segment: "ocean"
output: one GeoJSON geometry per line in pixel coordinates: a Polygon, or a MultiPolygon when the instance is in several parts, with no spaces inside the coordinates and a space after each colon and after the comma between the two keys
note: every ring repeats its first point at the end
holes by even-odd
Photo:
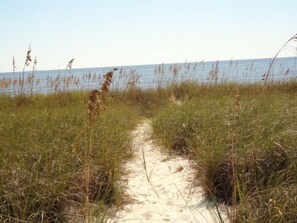
{"type": "Polygon", "coordinates": [[[143,89],[165,87],[173,83],[178,83],[182,81],[194,81],[198,83],[207,85],[218,84],[236,83],[245,84],[260,84],[265,82],[270,83],[275,83],[293,81],[297,81],[297,57],[284,57],[276,58],[272,65],[273,58],[259,59],[236,60],[214,61],[186,62],[182,63],[161,64],[126,66],[112,67],[82,68],[62,70],[39,70],[20,72],[16,72],[0,73],[0,94],[17,95],[22,93],[27,94],[43,93],[44,94],[64,91],[85,90],[99,88],[104,78],[105,73],[116,68],[111,87],[114,89],[124,89],[136,87],[143,89]]]}

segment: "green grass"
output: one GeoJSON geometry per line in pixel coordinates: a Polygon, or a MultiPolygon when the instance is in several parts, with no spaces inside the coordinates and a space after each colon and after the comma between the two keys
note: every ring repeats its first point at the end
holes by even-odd
{"type": "Polygon", "coordinates": [[[155,89],[149,89],[143,90],[135,88],[130,90],[124,91],[115,91],[111,92],[111,97],[115,98],[125,103],[129,106],[133,107],[133,109],[138,111],[139,114],[144,117],[150,118],[156,115],[159,111],[161,109],[165,106],[169,106],[169,102],[168,99],[170,95],[170,90],[161,88],[155,89]]]}
{"type": "MultiPolygon", "coordinates": [[[[0,166],[0,222],[63,222],[67,220],[67,210],[73,206],[81,216],[84,205],[85,196],[84,165],[84,150],[87,145],[86,129],[87,113],[87,93],[65,93],[45,96],[40,94],[32,97],[1,98],[0,121],[0,166]]],[[[112,99],[108,106],[108,110],[101,115],[93,126],[93,133],[90,163],[90,173],[91,177],[90,188],[90,199],[92,203],[97,203],[96,207],[104,207],[121,202],[121,191],[117,182],[122,173],[122,164],[132,156],[130,143],[131,139],[129,133],[133,128],[139,116],[133,109],[118,101],[112,99]]]]}
{"type": "Polygon", "coordinates": [[[212,86],[198,85],[190,82],[170,86],[166,89],[146,90],[135,89],[111,92],[107,102],[107,110],[100,115],[92,126],[92,137],[87,124],[88,92],[59,93],[48,95],[20,96],[16,97],[0,96],[0,222],[63,222],[84,217],[86,192],[85,167],[86,150],[88,150],[88,159],[90,170],[90,198],[92,215],[96,215],[99,222],[106,222],[109,206],[122,206],[122,193],[119,180],[124,173],[122,166],[132,156],[130,131],[134,128],[141,117],[153,118],[154,137],[163,145],[166,152],[186,155],[194,161],[198,185],[202,186],[208,198],[220,202],[225,202],[233,206],[231,218],[232,222],[296,222],[297,205],[297,156],[296,152],[297,138],[297,83],[269,85],[263,90],[262,86],[254,85],[243,86],[234,84],[212,86]],[[182,102],[180,106],[171,104],[169,100],[173,92],[176,99],[182,102]]]}
{"type": "Polygon", "coordinates": [[[231,204],[235,210],[232,217],[232,222],[296,222],[297,205],[297,158],[296,154],[297,144],[297,116],[296,83],[269,86],[264,92],[262,86],[255,86],[223,85],[210,87],[184,83],[172,88],[179,99],[183,101],[181,106],[166,107],[155,117],[153,123],[154,134],[168,152],[185,152],[193,159],[197,161],[195,167],[197,171],[197,181],[204,189],[205,193],[210,199],[231,204]]]}

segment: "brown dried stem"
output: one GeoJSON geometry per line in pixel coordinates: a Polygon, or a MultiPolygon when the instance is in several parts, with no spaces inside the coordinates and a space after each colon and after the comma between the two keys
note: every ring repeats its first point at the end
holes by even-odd
{"type": "Polygon", "coordinates": [[[86,189],[85,214],[85,222],[90,222],[90,202],[89,198],[90,194],[90,156],[92,148],[92,140],[93,130],[92,125],[95,121],[96,115],[98,115],[99,116],[102,111],[105,110],[105,104],[109,90],[113,75],[113,71],[109,71],[111,72],[107,72],[104,76],[105,78],[100,90],[94,89],[96,90],[91,91],[89,95],[88,108],[88,114],[89,128],[86,128],[89,130],[89,134],[85,134],[88,135],[88,146],[86,146],[85,151],[85,185],[86,189]]]}
{"type": "Polygon", "coordinates": [[[108,95],[109,89],[109,87],[111,83],[113,75],[113,71],[112,71],[105,73],[105,79],[102,85],[100,90],[94,89],[96,90],[91,91],[89,95],[88,108],[88,118],[90,123],[93,123],[95,120],[96,115],[100,115],[100,114],[104,109],[105,111],[105,103],[108,95]]]}

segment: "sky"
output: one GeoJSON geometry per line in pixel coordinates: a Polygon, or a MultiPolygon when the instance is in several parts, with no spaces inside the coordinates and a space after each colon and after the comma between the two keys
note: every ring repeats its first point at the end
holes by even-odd
{"type": "MultiPolygon", "coordinates": [[[[238,59],[268,58],[273,57],[284,43],[297,32],[297,0],[187,0],[105,0],[0,0],[0,72],[8,72],[13,70],[12,61],[15,56],[17,71],[23,70],[27,50],[31,42],[31,50],[32,59],[37,58],[37,70],[58,69],[64,69],[69,61],[75,57],[72,68],[78,68],[135,65],[186,62],[238,59]]],[[[279,56],[296,56],[297,50],[292,47],[286,47],[279,56]]]]}

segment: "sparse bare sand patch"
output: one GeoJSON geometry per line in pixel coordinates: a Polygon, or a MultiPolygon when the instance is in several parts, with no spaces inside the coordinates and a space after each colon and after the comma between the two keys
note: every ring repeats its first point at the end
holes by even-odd
{"type": "MultiPolygon", "coordinates": [[[[130,222],[128,223],[140,222],[174,222],[178,223],[203,222],[221,222],[218,214],[216,208],[206,202],[202,193],[201,189],[192,187],[191,183],[194,177],[193,171],[188,160],[181,157],[166,157],[161,153],[159,148],[153,143],[150,137],[152,131],[150,121],[144,120],[133,132],[133,147],[135,151],[135,155],[134,159],[127,163],[125,167],[130,173],[123,177],[123,187],[127,187],[126,192],[131,202],[115,213],[115,215],[107,222],[111,223],[130,222]]],[[[226,212],[220,209],[220,214],[224,222],[227,222],[226,212]]]]}

